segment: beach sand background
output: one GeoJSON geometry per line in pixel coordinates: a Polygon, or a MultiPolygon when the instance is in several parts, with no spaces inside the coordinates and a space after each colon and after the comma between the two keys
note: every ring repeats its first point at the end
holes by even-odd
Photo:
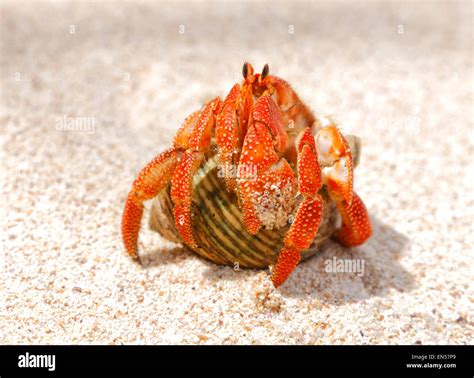
{"type": "Polygon", "coordinates": [[[202,343],[381,344],[472,343],[474,330],[473,259],[473,35],[471,2],[391,2],[199,3],[32,2],[2,1],[0,31],[1,93],[0,114],[2,226],[0,343],[111,343],[202,343]],[[140,244],[143,266],[131,260],[122,247],[119,222],[127,193],[139,169],[168,145],[185,117],[215,95],[223,96],[241,77],[241,66],[246,59],[259,70],[268,62],[271,72],[288,80],[317,116],[333,115],[344,132],[359,135],[363,140],[362,159],[356,174],[355,189],[364,200],[374,223],[374,236],[367,244],[348,250],[330,241],[319,255],[301,264],[280,291],[272,288],[268,271],[240,270],[214,265],[150,231],[145,218],[140,244]],[[364,260],[364,273],[325,273],[325,262],[333,258],[364,260]],[[77,130],[62,130],[66,122],[73,122],[77,130]]]}

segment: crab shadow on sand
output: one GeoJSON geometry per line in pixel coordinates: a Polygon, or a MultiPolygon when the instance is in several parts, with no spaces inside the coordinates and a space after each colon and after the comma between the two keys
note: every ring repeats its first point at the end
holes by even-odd
{"type": "MultiPolygon", "coordinates": [[[[405,252],[409,244],[409,238],[397,231],[391,226],[383,223],[372,215],[373,235],[367,243],[359,247],[347,249],[334,242],[330,241],[324,245],[319,254],[301,263],[295,270],[286,283],[279,288],[278,292],[284,297],[318,299],[322,302],[335,305],[358,302],[377,296],[382,297],[387,295],[389,291],[394,289],[399,292],[405,292],[413,290],[416,286],[415,278],[399,261],[405,252]],[[356,260],[363,261],[363,275],[357,272],[331,273],[325,271],[328,261],[333,261],[334,257],[338,260],[356,260]]],[[[262,270],[242,269],[237,272],[231,267],[218,265],[200,258],[206,266],[202,276],[211,283],[220,280],[236,281],[251,280],[254,275],[259,274],[262,270]]],[[[142,261],[142,265],[146,268],[159,265],[174,264],[190,258],[199,258],[192,252],[184,247],[179,246],[174,248],[161,248],[151,251],[142,261]]],[[[267,268],[266,274],[270,275],[267,268]]]]}
{"type": "Polygon", "coordinates": [[[287,285],[281,285],[280,292],[283,297],[304,297],[317,298],[326,303],[338,305],[363,301],[372,297],[383,297],[388,295],[391,290],[395,290],[399,292],[407,292],[416,288],[417,284],[414,276],[399,262],[408,248],[410,241],[408,237],[397,231],[391,226],[372,216],[373,235],[369,241],[360,247],[350,248],[345,248],[333,241],[326,243],[320,254],[302,264],[312,264],[311,270],[305,269],[305,274],[296,272],[293,282],[289,281],[287,285]],[[326,272],[326,266],[335,260],[356,260],[363,261],[364,267],[362,274],[355,272],[342,272],[336,273],[326,272]]]}

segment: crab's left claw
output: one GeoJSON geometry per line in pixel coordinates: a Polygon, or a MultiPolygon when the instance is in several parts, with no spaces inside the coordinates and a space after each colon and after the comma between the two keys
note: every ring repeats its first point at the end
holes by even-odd
{"type": "Polygon", "coordinates": [[[330,125],[320,130],[316,136],[316,144],[318,151],[318,155],[319,161],[322,167],[323,180],[330,193],[332,198],[337,202],[344,200],[350,205],[353,193],[353,164],[352,155],[349,144],[334,124],[330,125]]]}
{"type": "Polygon", "coordinates": [[[342,219],[342,226],[335,235],[337,240],[343,245],[348,247],[360,245],[366,241],[372,234],[372,229],[370,219],[366,208],[359,196],[353,190],[353,163],[351,150],[347,141],[334,124],[332,123],[318,131],[316,138],[316,143],[318,150],[319,161],[322,167],[323,179],[329,194],[335,202],[342,219]]]}

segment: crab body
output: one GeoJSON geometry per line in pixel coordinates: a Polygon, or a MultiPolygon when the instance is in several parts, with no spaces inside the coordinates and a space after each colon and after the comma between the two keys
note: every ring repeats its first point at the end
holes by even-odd
{"type": "Polygon", "coordinates": [[[125,247],[131,256],[138,258],[138,237],[143,210],[143,202],[157,196],[166,189],[172,204],[174,224],[182,241],[192,249],[196,250],[202,247],[203,241],[195,232],[193,225],[193,178],[211,156],[219,167],[219,178],[223,181],[228,193],[236,198],[241,224],[247,234],[258,236],[262,229],[286,229],[271,278],[276,288],[285,281],[301,259],[301,254],[311,246],[317,234],[329,204],[334,203],[343,223],[334,236],[345,246],[356,246],[366,241],[372,232],[369,218],[365,206],[353,190],[353,158],[349,143],[332,122],[323,125],[312,114],[286,81],[269,74],[267,64],[261,74],[255,74],[251,65],[245,62],[243,70],[244,82],[234,85],[224,100],[214,99],[186,118],[173,141],[173,146],[156,157],[140,172],[127,198],[122,219],[122,234],[125,247]]]}

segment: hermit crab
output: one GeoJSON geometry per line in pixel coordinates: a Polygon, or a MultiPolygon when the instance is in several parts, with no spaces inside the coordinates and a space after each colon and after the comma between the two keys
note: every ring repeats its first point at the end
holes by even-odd
{"type": "Polygon", "coordinates": [[[353,190],[354,170],[359,150],[358,138],[343,136],[334,123],[328,119],[320,120],[315,117],[285,80],[269,74],[269,68],[266,64],[261,73],[255,73],[250,63],[245,63],[242,70],[244,81],[234,85],[225,99],[215,98],[187,117],[175,136],[172,147],[159,154],[142,169],[127,196],[122,219],[122,237],[125,248],[132,257],[138,258],[138,237],[144,208],[143,201],[154,199],[150,220],[151,226],[166,238],[186,244],[189,248],[216,263],[249,267],[263,267],[273,264],[272,281],[276,288],[285,282],[300,260],[314,253],[324,240],[332,236],[343,245],[350,247],[362,244],[371,236],[372,228],[365,205],[353,190]]]}

